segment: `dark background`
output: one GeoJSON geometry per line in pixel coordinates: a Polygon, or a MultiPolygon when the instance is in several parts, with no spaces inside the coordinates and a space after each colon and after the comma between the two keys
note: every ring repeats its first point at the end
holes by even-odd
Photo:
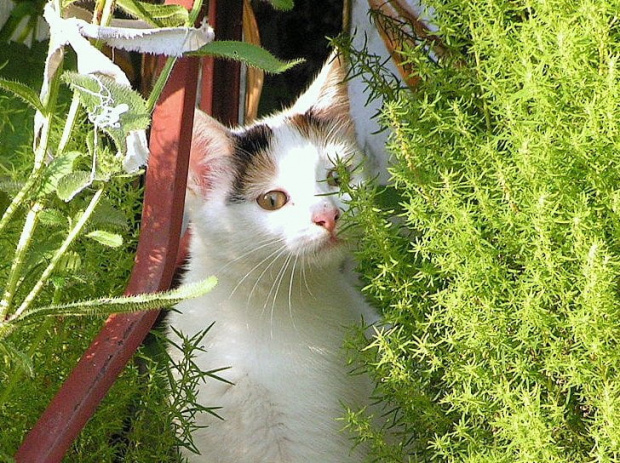
{"type": "Polygon", "coordinates": [[[331,51],[326,37],[335,37],[342,31],[343,0],[295,0],[295,7],[289,11],[276,11],[267,1],[253,0],[252,4],[259,27],[262,46],[279,58],[288,60],[298,58],[305,58],[305,62],[280,75],[266,75],[258,116],[280,110],[290,104],[307,86],[320,69],[331,51]]]}

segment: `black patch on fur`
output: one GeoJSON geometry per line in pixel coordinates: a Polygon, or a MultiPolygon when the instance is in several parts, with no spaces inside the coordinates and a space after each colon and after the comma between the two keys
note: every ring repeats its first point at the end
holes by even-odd
{"type": "Polygon", "coordinates": [[[264,124],[260,124],[251,127],[241,133],[233,133],[233,139],[235,147],[234,157],[235,171],[235,178],[232,191],[229,197],[229,202],[242,202],[246,200],[243,194],[246,175],[249,168],[260,153],[263,153],[269,149],[273,132],[271,128],[264,124]]]}

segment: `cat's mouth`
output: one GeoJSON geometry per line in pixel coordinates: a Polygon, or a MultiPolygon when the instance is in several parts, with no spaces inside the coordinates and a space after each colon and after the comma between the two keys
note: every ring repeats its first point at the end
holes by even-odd
{"type": "Polygon", "coordinates": [[[328,251],[332,249],[340,247],[345,245],[345,241],[336,232],[332,232],[318,240],[317,247],[322,251],[328,251]]]}
{"type": "Polygon", "coordinates": [[[336,234],[334,233],[332,234],[331,234],[327,240],[327,246],[336,246],[344,244],[344,240],[336,234]]]}
{"type": "Polygon", "coordinates": [[[341,256],[344,249],[348,246],[349,240],[345,239],[337,228],[329,231],[324,229],[319,232],[318,229],[310,230],[292,242],[290,248],[294,254],[300,255],[304,255],[311,258],[316,257],[322,259],[331,255],[334,257],[341,256]]]}
{"type": "Polygon", "coordinates": [[[335,234],[326,235],[325,236],[315,237],[312,239],[306,239],[299,243],[297,252],[310,256],[315,256],[328,254],[341,247],[344,245],[344,241],[335,234]]]}

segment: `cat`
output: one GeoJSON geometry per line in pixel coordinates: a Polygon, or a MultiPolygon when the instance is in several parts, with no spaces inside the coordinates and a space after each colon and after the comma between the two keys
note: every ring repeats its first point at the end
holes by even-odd
{"type": "Polygon", "coordinates": [[[189,337],[213,324],[195,361],[202,370],[230,367],[219,374],[232,384],[208,380],[199,390],[199,401],[205,405],[218,407],[222,421],[206,413],[198,418],[198,424],[208,426],[197,430],[192,437],[202,456],[186,455],[190,461],[235,463],[320,462],[363,462],[364,446],[354,447],[350,437],[343,430],[344,404],[356,408],[367,406],[372,391],[371,382],[365,375],[351,375],[343,346],[348,326],[376,320],[377,315],[361,296],[351,275],[343,268],[351,247],[342,231],[347,197],[339,189],[345,176],[354,185],[363,181],[362,160],[351,124],[343,60],[333,54],[309,88],[289,109],[245,127],[230,130],[200,111],[196,113],[188,183],[187,202],[192,238],[185,282],[198,281],[214,274],[219,282],[212,292],[200,298],[180,303],[169,317],[169,324],[189,337]],[[349,175],[338,176],[337,163],[345,165],[349,175]]]}

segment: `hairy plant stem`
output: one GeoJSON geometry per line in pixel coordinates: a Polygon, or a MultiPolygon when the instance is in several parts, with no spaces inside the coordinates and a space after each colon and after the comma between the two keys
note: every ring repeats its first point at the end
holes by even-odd
{"type": "Polygon", "coordinates": [[[12,301],[15,293],[25,259],[26,254],[31,244],[33,232],[37,222],[39,214],[43,208],[42,202],[36,201],[27,214],[24,226],[19,241],[17,245],[8,279],[2,300],[0,300],[0,321],[5,321],[10,310],[12,301]]]}
{"type": "Polygon", "coordinates": [[[39,144],[35,152],[35,158],[32,172],[20,190],[13,199],[0,220],[0,232],[1,234],[27,198],[28,193],[38,184],[44,172],[45,165],[44,160],[47,150],[51,125],[51,115],[47,115],[43,124],[41,136],[39,144]]]}
{"type": "MultiPolygon", "coordinates": [[[[52,123],[53,115],[55,111],[60,81],[59,76],[62,71],[62,65],[60,65],[57,70],[51,81],[49,91],[44,101],[41,102],[45,108],[45,112],[40,133],[40,137],[34,149],[34,162],[32,172],[23,186],[13,199],[0,220],[0,235],[6,227],[11,221],[14,215],[24,202],[28,194],[38,183],[44,172],[45,165],[44,161],[47,153],[52,123]]],[[[35,133],[35,144],[37,135],[35,133]]]]}
{"type": "MultiPolygon", "coordinates": [[[[103,187],[92,197],[91,202],[56,253],[38,281],[15,313],[10,314],[11,305],[21,274],[25,255],[29,247],[36,227],[38,215],[42,209],[41,202],[35,202],[28,212],[15,255],[3,297],[0,301],[0,321],[7,319],[14,320],[27,310],[41,291],[63,255],[82,229],[95,208],[103,192],[103,187]]],[[[57,97],[61,66],[51,80],[50,90],[44,103],[46,111],[35,152],[35,156],[32,174],[10,204],[0,220],[0,234],[11,221],[15,214],[27,199],[30,192],[36,187],[45,171],[45,157],[49,148],[49,139],[57,97]]],[[[56,151],[57,155],[64,151],[74,129],[79,105],[79,96],[74,93],[61,138],[56,151]]],[[[147,103],[149,111],[153,110],[170,75],[177,58],[169,58],[159,76],[147,103]]],[[[94,24],[107,24],[111,20],[115,5],[115,0],[97,0],[93,20],[94,24]]],[[[188,26],[194,24],[202,7],[202,0],[195,0],[188,21],[188,26]]]]}
{"type": "MultiPolygon", "coordinates": [[[[45,171],[45,157],[49,148],[49,140],[58,94],[59,82],[62,66],[59,67],[52,80],[49,92],[43,104],[45,108],[45,114],[42,125],[39,139],[34,151],[34,163],[32,172],[27,181],[15,197],[5,212],[0,222],[0,234],[17,211],[27,199],[30,192],[37,186],[45,171]]],[[[20,238],[17,245],[3,297],[0,303],[0,321],[5,320],[9,315],[11,305],[21,273],[26,253],[31,243],[37,223],[37,219],[44,206],[37,200],[31,207],[27,214],[20,238]]],[[[75,93],[56,155],[60,153],[66,145],[75,122],[79,102],[75,93]]]]}
{"type": "Polygon", "coordinates": [[[0,341],[2,340],[8,336],[14,331],[15,327],[15,325],[11,323],[0,321],[0,341]]]}
{"type": "Polygon", "coordinates": [[[18,319],[31,305],[42,290],[64,254],[77,237],[94,211],[104,191],[103,185],[91,199],[90,203],[70,232],[60,247],[53,256],[48,266],[43,272],[41,276],[31,291],[26,297],[18,309],[10,316],[10,320],[18,319]]]}
{"type": "Polygon", "coordinates": [[[79,96],[77,92],[78,91],[74,91],[66,122],[63,131],[57,150],[57,156],[63,153],[70,138],[74,128],[78,110],[80,105],[79,96]]]}

